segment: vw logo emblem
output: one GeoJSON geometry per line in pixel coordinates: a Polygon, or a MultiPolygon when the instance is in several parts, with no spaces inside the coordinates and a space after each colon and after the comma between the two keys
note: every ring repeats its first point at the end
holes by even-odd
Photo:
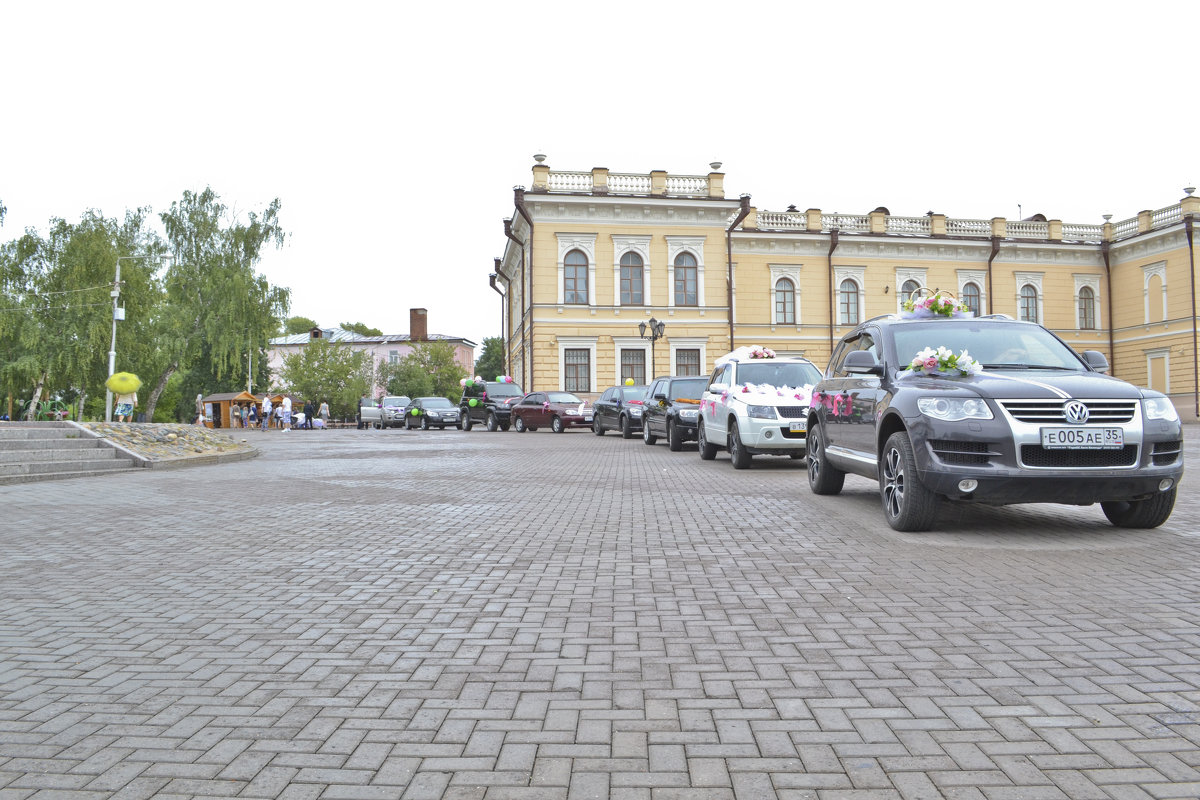
{"type": "Polygon", "coordinates": [[[1063,408],[1063,415],[1066,421],[1073,424],[1083,424],[1088,421],[1090,414],[1089,410],[1086,404],[1080,401],[1075,400],[1066,403],[1063,408]]]}

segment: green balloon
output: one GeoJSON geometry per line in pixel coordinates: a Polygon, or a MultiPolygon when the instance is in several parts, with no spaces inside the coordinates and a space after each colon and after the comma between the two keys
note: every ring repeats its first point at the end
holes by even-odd
{"type": "Polygon", "coordinates": [[[420,414],[420,410],[416,408],[412,408],[411,413],[413,416],[417,416],[420,414]]]}
{"type": "Polygon", "coordinates": [[[471,398],[469,401],[469,406],[472,407],[476,407],[478,404],[478,400],[475,398],[471,398]]]}
{"type": "Polygon", "coordinates": [[[466,382],[466,386],[469,387],[473,387],[474,383],[474,381],[469,379],[466,382]]]}

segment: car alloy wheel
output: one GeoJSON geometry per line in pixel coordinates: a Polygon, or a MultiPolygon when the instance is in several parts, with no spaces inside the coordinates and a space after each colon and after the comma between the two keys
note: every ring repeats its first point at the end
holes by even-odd
{"type": "Polygon", "coordinates": [[[462,430],[469,432],[472,428],[472,418],[468,415],[463,417],[462,424],[462,430]]]}
{"type": "Polygon", "coordinates": [[[527,427],[522,417],[518,416],[514,418],[512,423],[514,428],[518,433],[522,433],[526,431],[527,427]]]}
{"type": "Polygon", "coordinates": [[[599,415],[596,415],[593,420],[593,431],[596,436],[602,436],[606,433],[601,422],[599,415]]]}
{"type": "Polygon", "coordinates": [[[728,448],[732,464],[735,469],[746,469],[750,467],[752,456],[746,449],[740,438],[740,434],[736,422],[732,422],[730,428],[728,448]]]}
{"type": "Polygon", "coordinates": [[[880,493],[888,523],[895,530],[908,532],[928,530],[933,524],[938,508],[938,497],[921,483],[917,473],[913,449],[907,433],[900,431],[891,435],[885,444],[879,468],[880,493]]]}
{"type": "Polygon", "coordinates": [[[421,420],[421,429],[424,431],[428,431],[430,428],[430,426],[427,418],[423,416],[421,420]]]}
{"type": "Polygon", "coordinates": [[[643,419],[643,440],[646,445],[654,445],[657,441],[657,436],[652,434],[651,427],[647,419],[643,419]]]}
{"type": "Polygon", "coordinates": [[[552,432],[557,433],[563,433],[565,429],[563,424],[561,420],[558,416],[553,416],[551,422],[551,428],[552,432]]]}
{"type": "Polygon", "coordinates": [[[619,427],[622,438],[629,439],[633,437],[630,420],[626,415],[622,414],[619,419],[619,427]]]}
{"type": "Polygon", "coordinates": [[[825,456],[825,451],[823,439],[823,431],[817,426],[808,433],[808,478],[811,491],[818,495],[836,495],[843,489],[846,473],[830,465],[825,456]]]}
{"type": "Polygon", "coordinates": [[[682,444],[677,427],[674,420],[668,420],[666,430],[666,434],[668,449],[673,452],[678,452],[682,450],[682,444]]]}
{"type": "Polygon", "coordinates": [[[1159,493],[1146,499],[1131,501],[1105,501],[1100,504],[1105,517],[1115,526],[1126,528],[1155,528],[1165,522],[1171,515],[1176,499],[1177,487],[1172,487],[1169,491],[1159,493]]]}
{"type": "Polygon", "coordinates": [[[697,424],[697,438],[699,455],[702,460],[712,460],[716,458],[717,447],[709,443],[707,437],[704,425],[702,421],[697,424]]]}
{"type": "Polygon", "coordinates": [[[489,412],[486,419],[486,429],[490,432],[495,432],[499,426],[498,420],[495,414],[489,412]]]}

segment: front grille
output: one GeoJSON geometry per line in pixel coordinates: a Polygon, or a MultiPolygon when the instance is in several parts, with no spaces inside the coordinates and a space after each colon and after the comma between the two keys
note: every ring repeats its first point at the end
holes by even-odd
{"type": "Polygon", "coordinates": [[[1138,449],[1137,445],[1125,445],[1124,448],[1096,450],[1047,449],[1039,445],[1022,445],[1021,450],[1021,460],[1024,465],[1030,467],[1057,468],[1086,468],[1127,467],[1136,463],[1138,449]]]}
{"type": "Polygon", "coordinates": [[[1152,461],[1155,466],[1166,466],[1175,463],[1179,458],[1182,452],[1182,441],[1171,441],[1169,442],[1158,442],[1154,444],[1152,455],[1152,461]]]}
{"type": "Polygon", "coordinates": [[[787,419],[803,419],[807,416],[808,406],[777,406],[776,409],[780,418],[787,419]]]}
{"type": "Polygon", "coordinates": [[[930,440],[929,444],[935,455],[945,463],[953,465],[984,465],[988,463],[991,455],[988,443],[970,441],[948,440],[930,440]]]}
{"type": "Polygon", "coordinates": [[[806,438],[806,432],[800,431],[793,432],[787,427],[781,427],[780,430],[781,436],[786,439],[796,439],[798,440],[806,438]]]}
{"type": "MultiPolygon", "coordinates": [[[[1000,403],[1012,417],[1022,422],[1034,424],[1060,424],[1066,422],[1062,410],[1066,400],[1007,400],[1000,403]]],[[[1113,400],[1083,400],[1089,409],[1089,424],[1112,424],[1130,422],[1134,417],[1137,405],[1135,401],[1113,400]]]]}

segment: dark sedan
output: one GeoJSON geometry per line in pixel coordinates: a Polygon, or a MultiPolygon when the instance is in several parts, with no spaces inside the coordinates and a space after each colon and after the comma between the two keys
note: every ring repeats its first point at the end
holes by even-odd
{"type": "Polygon", "coordinates": [[[708,382],[705,376],[671,376],[655,379],[646,395],[643,414],[643,440],[648,445],[654,445],[660,436],[664,436],[671,451],[681,451],[683,442],[697,439],[697,423],[700,406],[700,399],[708,382]]]}
{"type": "Polygon", "coordinates": [[[556,433],[562,433],[566,428],[575,427],[591,428],[593,420],[593,409],[587,406],[585,402],[572,393],[559,391],[529,393],[518,403],[511,408],[512,427],[518,432],[534,431],[543,426],[548,426],[556,433]]]}
{"type": "Polygon", "coordinates": [[[594,433],[599,436],[610,430],[620,431],[624,439],[632,438],[634,433],[642,429],[643,400],[647,387],[639,384],[614,386],[607,389],[595,403],[592,428],[594,433]]]}
{"type": "Polygon", "coordinates": [[[459,408],[445,397],[420,397],[413,400],[407,408],[404,421],[405,428],[410,430],[414,427],[420,427],[423,431],[435,427],[441,430],[448,426],[460,427],[460,419],[459,408]]]}

